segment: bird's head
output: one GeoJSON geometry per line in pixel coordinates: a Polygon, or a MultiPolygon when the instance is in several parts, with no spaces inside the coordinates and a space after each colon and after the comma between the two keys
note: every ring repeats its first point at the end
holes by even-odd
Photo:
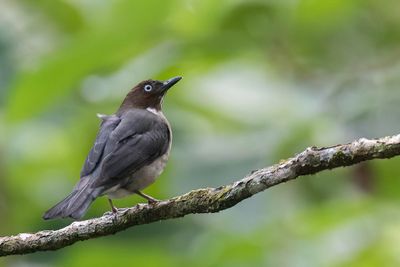
{"type": "Polygon", "coordinates": [[[183,78],[178,76],[165,81],[151,80],[151,79],[143,81],[136,85],[128,94],[124,100],[118,112],[119,113],[131,108],[143,108],[141,109],[151,108],[157,110],[161,110],[163,98],[168,90],[179,81],[183,78]]]}

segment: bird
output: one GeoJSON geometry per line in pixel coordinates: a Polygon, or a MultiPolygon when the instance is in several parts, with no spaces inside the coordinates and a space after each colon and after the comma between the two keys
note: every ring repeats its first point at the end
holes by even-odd
{"type": "Polygon", "coordinates": [[[92,202],[98,197],[107,195],[113,214],[117,213],[118,209],[114,206],[112,199],[122,198],[135,193],[146,199],[150,205],[160,201],[142,192],[142,190],[152,184],[165,168],[170,153],[172,140],[172,133],[170,125],[162,111],[163,100],[168,90],[183,78],[179,76],[163,81],[149,79],[141,82],[131,89],[116,112],[111,115],[97,114],[101,121],[100,128],[94,143],[85,161],[80,174],[80,178],[70,194],[53,207],[46,211],[42,218],[46,220],[58,218],[71,218],[76,220],[82,218],[86,213],[92,202]]]}

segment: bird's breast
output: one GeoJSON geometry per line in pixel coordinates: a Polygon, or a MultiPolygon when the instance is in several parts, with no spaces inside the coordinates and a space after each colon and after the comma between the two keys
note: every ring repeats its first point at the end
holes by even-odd
{"type": "Polygon", "coordinates": [[[163,171],[165,167],[169,157],[169,150],[165,154],[161,156],[150,164],[141,168],[141,169],[137,171],[128,178],[128,183],[124,187],[116,186],[106,191],[105,194],[107,194],[109,198],[115,199],[118,198],[122,198],[132,194],[139,189],[139,191],[145,188],[154,183],[157,178],[163,171]]]}
{"type": "Polygon", "coordinates": [[[109,190],[105,193],[111,198],[122,198],[133,193],[138,190],[142,190],[152,184],[163,171],[168,161],[172,143],[172,133],[170,125],[166,118],[161,111],[156,114],[156,115],[160,116],[163,121],[168,125],[169,135],[169,142],[168,147],[166,152],[155,160],[150,164],[143,167],[132,174],[128,179],[128,183],[123,187],[116,187],[109,190]]]}
{"type": "Polygon", "coordinates": [[[154,182],[158,176],[162,173],[165,167],[169,157],[169,151],[157,159],[152,163],[146,166],[141,168],[140,170],[134,173],[131,180],[133,182],[128,186],[130,189],[137,190],[141,190],[145,188],[154,182]]]}

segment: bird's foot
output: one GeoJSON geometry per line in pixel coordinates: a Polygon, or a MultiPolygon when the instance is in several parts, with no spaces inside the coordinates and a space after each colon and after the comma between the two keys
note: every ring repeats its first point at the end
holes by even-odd
{"type": "Polygon", "coordinates": [[[148,204],[150,205],[154,205],[162,201],[154,198],[150,198],[152,199],[148,199],[148,204]]]}
{"type": "Polygon", "coordinates": [[[159,200],[148,195],[141,192],[137,190],[136,192],[135,190],[135,193],[146,199],[148,202],[148,204],[153,205],[154,205],[161,201],[162,200],[159,200]]]}
{"type": "Polygon", "coordinates": [[[111,207],[111,211],[114,215],[118,213],[118,208],[116,208],[113,204],[112,200],[109,198],[108,199],[109,203],[111,207]]]}

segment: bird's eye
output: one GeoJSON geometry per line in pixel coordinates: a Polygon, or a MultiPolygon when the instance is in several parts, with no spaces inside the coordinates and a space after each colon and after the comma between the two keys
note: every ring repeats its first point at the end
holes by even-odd
{"type": "Polygon", "coordinates": [[[152,86],[150,84],[146,84],[144,87],[144,91],[149,92],[152,90],[152,86]]]}

